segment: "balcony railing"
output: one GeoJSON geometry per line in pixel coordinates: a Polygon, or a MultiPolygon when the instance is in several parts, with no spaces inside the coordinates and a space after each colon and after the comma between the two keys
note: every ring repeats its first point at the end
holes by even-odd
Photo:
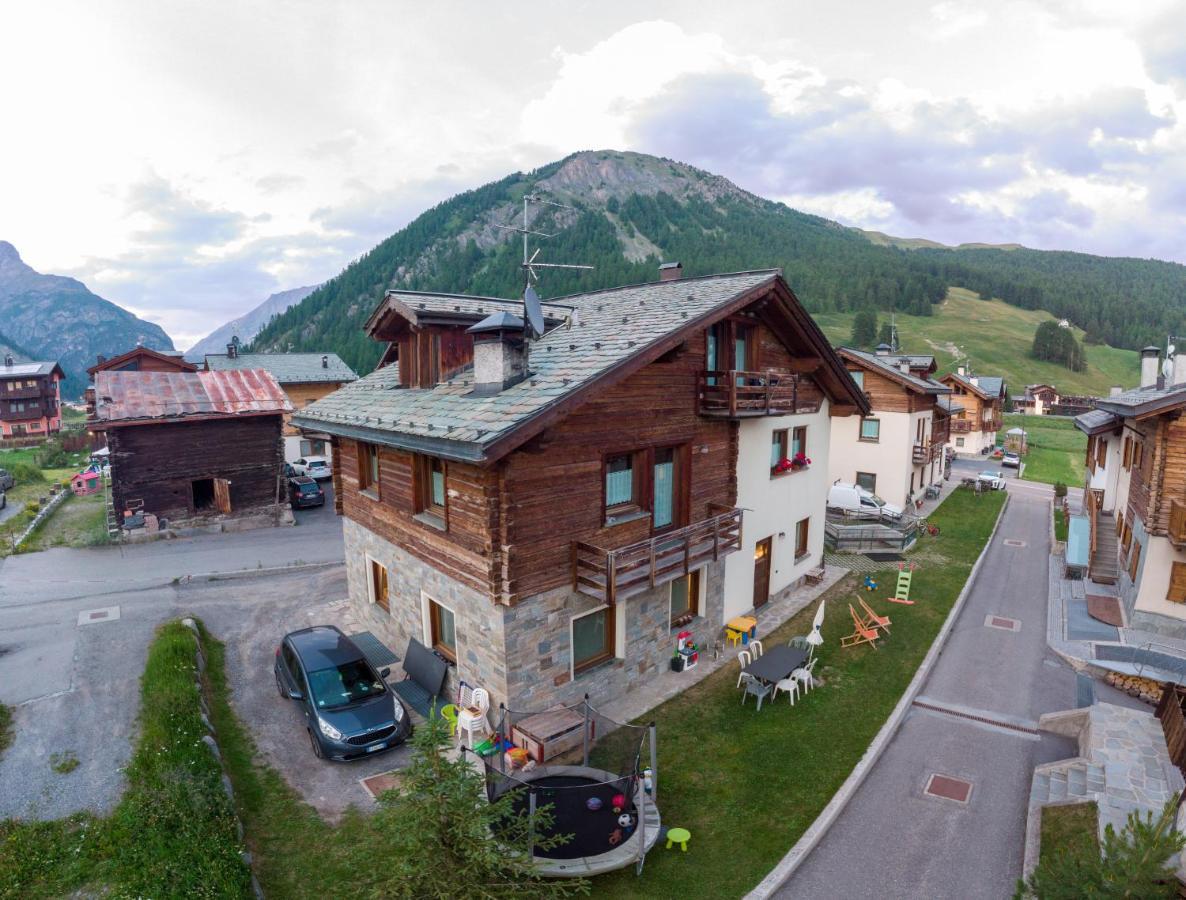
{"type": "Polygon", "coordinates": [[[707,563],[740,549],[742,512],[738,508],[680,529],[615,549],[608,549],[581,542],[572,542],[573,590],[612,604],[677,579],[707,563]]]}
{"type": "Polygon", "coordinates": [[[987,431],[997,431],[1001,429],[1003,423],[1000,418],[984,420],[982,424],[982,430],[987,431]]]}
{"type": "Polygon", "coordinates": [[[970,420],[955,420],[952,421],[950,430],[952,434],[966,434],[970,432],[972,424],[970,420]]]}
{"type": "Polygon", "coordinates": [[[698,399],[699,413],[706,416],[732,418],[819,412],[822,397],[817,390],[806,391],[799,375],[770,372],[746,371],[710,371],[701,372],[698,382],[698,399]]]}
{"type": "Polygon", "coordinates": [[[917,443],[913,445],[912,458],[914,463],[919,464],[928,462],[931,456],[929,447],[925,444],[919,444],[917,443]]]}
{"type": "Polygon", "coordinates": [[[0,399],[8,399],[17,400],[33,398],[38,398],[45,394],[49,393],[42,385],[38,384],[32,387],[25,386],[18,388],[11,387],[12,382],[0,382],[0,399]]]}
{"type": "Polygon", "coordinates": [[[1175,499],[1170,501],[1170,513],[1168,527],[1168,536],[1171,542],[1177,546],[1186,545],[1186,503],[1180,500],[1175,499]]]}

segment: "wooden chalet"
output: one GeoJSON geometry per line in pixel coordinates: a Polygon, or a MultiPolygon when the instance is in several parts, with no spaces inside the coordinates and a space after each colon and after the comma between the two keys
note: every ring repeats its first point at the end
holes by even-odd
{"type": "Polygon", "coordinates": [[[962,366],[955,372],[943,376],[938,380],[952,390],[954,400],[963,407],[951,420],[951,445],[954,451],[960,453],[980,453],[986,448],[995,447],[997,433],[1002,426],[1002,418],[1007,386],[1002,378],[995,376],[972,375],[962,366]]]}
{"type": "Polygon", "coordinates": [[[132,349],[116,356],[109,358],[99,354],[96,364],[87,369],[92,384],[98,371],[186,372],[195,372],[199,367],[185,360],[180,351],[158,351],[138,344],[132,349]]]}
{"type": "Polygon", "coordinates": [[[219,523],[236,528],[292,522],[282,475],[281,417],[291,409],[282,390],[267,372],[256,370],[241,372],[158,372],[98,370],[95,381],[96,407],[87,427],[107,435],[114,507],[118,515],[127,520],[142,513],[156,515],[162,526],[176,529],[219,523]]]}
{"type": "Polygon", "coordinates": [[[44,438],[61,431],[60,384],[65,374],[57,362],[16,362],[11,355],[6,355],[0,368],[0,439],[44,438]]]}
{"type": "Polygon", "coordinates": [[[778,272],[762,271],[654,283],[578,295],[542,304],[546,333],[529,341],[521,318],[523,303],[498,298],[390,291],[366,324],[371,337],[387,343],[381,368],[293,415],[295,425],[333,434],[336,505],[344,517],[350,595],[360,615],[399,649],[414,637],[455,664],[454,674],[519,708],[537,708],[588,693],[603,701],[668,667],[676,621],[689,622],[702,641],[717,638],[724,620],[761,604],[821,561],[826,466],[779,482],[789,501],[781,509],[742,514],[747,484],[757,476],[770,497],[772,447],[809,420],[826,457],[828,416],[866,412],[866,400],[778,272]],[[796,495],[818,499],[818,533],[808,534],[811,511],[789,500],[796,495]]]}

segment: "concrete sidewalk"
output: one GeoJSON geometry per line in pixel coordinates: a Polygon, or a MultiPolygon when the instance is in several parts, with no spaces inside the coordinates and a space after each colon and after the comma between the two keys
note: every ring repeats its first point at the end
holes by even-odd
{"type": "Polygon", "coordinates": [[[1003,898],[1011,896],[1021,869],[1026,809],[1033,765],[1071,755],[1069,740],[1036,733],[1036,720],[1041,713],[1075,706],[1075,673],[1046,647],[1047,562],[1049,551],[1049,492],[1009,483],[1012,498],[977,579],[936,664],[912,710],[853,799],[777,896],[786,898],[885,897],[1003,898]],[[966,804],[923,793],[931,776],[937,774],[965,780],[973,785],[966,804]]]}

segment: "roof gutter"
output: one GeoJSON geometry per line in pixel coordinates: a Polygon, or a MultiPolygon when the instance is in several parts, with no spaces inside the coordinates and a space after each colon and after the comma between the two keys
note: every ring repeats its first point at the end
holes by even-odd
{"type": "Polygon", "coordinates": [[[416,453],[422,453],[453,461],[485,465],[491,461],[481,443],[410,435],[294,415],[290,421],[298,427],[416,453]]]}

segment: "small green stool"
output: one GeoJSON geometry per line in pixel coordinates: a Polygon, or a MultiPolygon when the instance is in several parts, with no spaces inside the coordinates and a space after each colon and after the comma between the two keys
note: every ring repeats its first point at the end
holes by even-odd
{"type": "Polygon", "coordinates": [[[670,828],[667,832],[667,838],[666,849],[671,849],[674,843],[679,843],[682,852],[687,852],[687,843],[690,839],[691,835],[689,831],[683,828],[675,827],[677,828],[670,828]]]}
{"type": "Polygon", "coordinates": [[[449,725],[450,738],[454,736],[456,732],[458,720],[458,710],[455,705],[450,704],[440,708],[440,714],[446,721],[449,725]]]}

